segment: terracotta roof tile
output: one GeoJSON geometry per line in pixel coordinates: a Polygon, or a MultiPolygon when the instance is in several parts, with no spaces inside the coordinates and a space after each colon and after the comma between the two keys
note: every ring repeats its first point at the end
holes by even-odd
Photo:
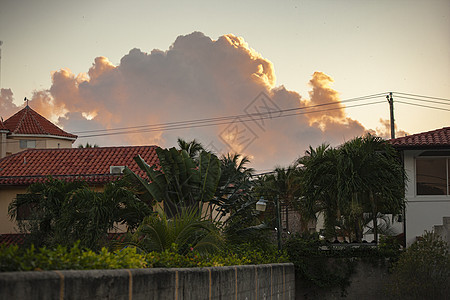
{"type": "Polygon", "coordinates": [[[416,134],[389,140],[389,141],[395,148],[402,149],[411,149],[434,148],[446,148],[450,147],[450,127],[446,127],[444,128],[435,130],[416,134]]]}
{"type": "Polygon", "coordinates": [[[32,183],[43,181],[50,175],[56,178],[70,181],[77,180],[85,180],[90,183],[103,184],[118,178],[118,175],[114,175],[110,174],[110,166],[127,166],[132,170],[143,177],[146,174],[138,167],[133,158],[139,155],[150,165],[158,165],[159,163],[156,152],[156,146],[131,146],[129,147],[110,147],[88,148],[46,149],[29,149],[4,158],[0,160],[0,185],[28,185],[32,183]]]}
{"type": "Polygon", "coordinates": [[[59,136],[76,140],[77,136],[66,132],[61,129],[52,123],[32,109],[28,106],[27,106],[3,122],[4,127],[14,134],[27,134],[46,135],[50,135],[59,136]]]}
{"type": "MultiPolygon", "coordinates": [[[[27,236],[27,234],[21,233],[18,233],[14,234],[0,234],[0,244],[4,244],[8,246],[13,245],[21,245],[24,243],[25,239],[27,236]]],[[[115,241],[124,242],[127,236],[127,233],[108,233],[106,238],[110,241],[115,241]]]]}
{"type": "Polygon", "coordinates": [[[25,234],[0,234],[0,244],[5,244],[8,246],[17,244],[18,245],[24,244],[23,243],[25,238],[25,234]]]}

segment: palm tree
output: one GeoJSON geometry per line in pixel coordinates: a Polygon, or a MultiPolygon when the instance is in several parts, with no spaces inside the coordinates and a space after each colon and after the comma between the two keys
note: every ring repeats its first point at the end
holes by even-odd
{"type": "Polygon", "coordinates": [[[354,238],[358,241],[362,240],[363,218],[363,213],[367,212],[371,213],[374,226],[375,241],[377,241],[377,213],[400,213],[404,205],[404,183],[406,176],[394,149],[386,142],[380,138],[369,134],[363,137],[359,137],[347,142],[337,149],[327,150],[328,146],[322,146],[315,150],[310,149],[310,154],[300,160],[304,164],[305,172],[305,192],[304,197],[306,206],[311,213],[319,201],[319,210],[325,211],[326,219],[329,223],[328,230],[332,230],[331,226],[334,222],[329,218],[335,210],[335,224],[342,220],[346,221],[346,226],[352,223],[354,238]]]}
{"type": "Polygon", "coordinates": [[[230,213],[232,209],[236,209],[243,200],[242,196],[248,193],[252,186],[251,177],[255,170],[246,166],[250,161],[248,157],[235,153],[229,153],[220,157],[221,169],[221,174],[217,189],[214,198],[210,203],[209,211],[211,216],[217,221],[221,221],[222,218],[230,213]],[[213,216],[214,211],[218,212],[213,216]]]}
{"type": "Polygon", "coordinates": [[[54,244],[58,223],[62,214],[62,209],[67,199],[71,197],[74,191],[88,187],[86,182],[79,181],[67,182],[59,180],[50,177],[44,182],[39,182],[29,186],[27,194],[21,195],[12,201],[9,206],[8,211],[9,216],[17,221],[20,231],[25,233],[29,233],[26,240],[37,245],[35,246],[54,244]],[[19,220],[18,217],[19,210],[28,207],[30,214],[28,220],[19,220]]]}
{"type": "Polygon", "coordinates": [[[19,208],[27,204],[31,209],[30,220],[18,220],[21,231],[31,233],[27,236],[31,244],[51,246],[58,244],[70,246],[79,239],[82,246],[97,250],[106,237],[108,231],[114,228],[116,223],[126,224],[129,230],[135,229],[144,217],[152,213],[152,208],[137,198],[128,190],[124,189],[120,181],[107,184],[103,192],[96,191],[89,187],[86,182],[67,182],[50,178],[46,182],[33,184],[29,188],[29,193],[17,198],[10,204],[9,211],[11,218],[16,218],[19,208]]]}
{"type": "Polygon", "coordinates": [[[202,144],[195,139],[191,140],[193,141],[188,142],[181,138],[178,138],[177,141],[180,150],[185,150],[191,158],[197,158],[200,153],[200,152],[205,150],[202,144]]]}
{"type": "Polygon", "coordinates": [[[274,199],[278,196],[280,203],[285,205],[286,213],[286,226],[288,229],[289,219],[288,220],[289,213],[289,209],[295,209],[301,213],[301,229],[305,231],[307,230],[307,225],[310,219],[306,214],[302,213],[301,208],[299,204],[301,192],[301,184],[302,170],[296,162],[286,168],[282,167],[276,167],[272,173],[263,176],[259,182],[256,189],[259,194],[269,199],[274,199]]]}
{"type": "Polygon", "coordinates": [[[221,248],[222,240],[217,227],[209,220],[202,218],[201,214],[197,208],[191,207],[182,209],[179,214],[169,219],[165,212],[159,209],[158,214],[146,217],[133,235],[130,242],[124,244],[132,245],[145,252],[150,252],[155,251],[160,252],[171,249],[175,244],[181,254],[186,254],[191,248],[201,252],[213,252],[221,248]]]}
{"type": "Polygon", "coordinates": [[[163,202],[165,210],[172,216],[177,214],[182,207],[199,206],[210,201],[214,197],[220,177],[221,171],[219,159],[212,153],[205,151],[200,152],[196,160],[190,157],[187,151],[183,150],[179,151],[175,147],[168,149],[157,148],[156,150],[159,160],[160,168],[154,165],[150,166],[139,156],[135,158],[136,163],[146,174],[149,181],[139,176],[128,168],[124,169],[125,179],[133,186],[137,186],[142,197],[146,199],[159,202],[163,202]]]}
{"type": "Polygon", "coordinates": [[[87,142],[84,146],[83,144],[78,145],[78,148],[96,148],[100,147],[96,144],[91,144],[87,142]]]}
{"type": "Polygon", "coordinates": [[[337,178],[338,174],[337,158],[338,151],[326,144],[322,144],[316,148],[311,147],[306,151],[306,155],[297,161],[302,167],[303,172],[301,180],[302,184],[302,197],[300,198],[299,205],[304,215],[312,219],[316,218],[316,214],[320,212],[324,214],[325,228],[325,236],[329,238],[333,237],[337,239],[336,227],[342,226],[341,221],[342,212],[345,211],[345,202],[340,202],[337,196],[338,192],[337,178]]]}

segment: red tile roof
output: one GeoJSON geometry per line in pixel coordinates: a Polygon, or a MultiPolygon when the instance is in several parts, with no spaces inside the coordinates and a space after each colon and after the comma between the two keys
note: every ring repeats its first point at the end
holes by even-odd
{"type": "Polygon", "coordinates": [[[67,138],[74,140],[78,137],[77,136],[66,132],[61,129],[52,123],[32,109],[27,105],[27,106],[3,122],[4,127],[9,130],[13,134],[23,134],[46,135],[50,135],[62,137],[67,138]]]}
{"type": "Polygon", "coordinates": [[[134,146],[130,147],[110,147],[88,148],[46,149],[30,149],[6,157],[0,160],[0,185],[28,185],[32,183],[45,181],[48,176],[52,176],[58,179],[64,179],[69,181],[78,180],[84,180],[92,184],[102,184],[116,179],[120,176],[110,174],[110,166],[127,166],[132,170],[143,177],[145,174],[137,165],[133,158],[139,155],[150,165],[158,165],[159,161],[155,150],[157,146],[134,146]]]}
{"type": "Polygon", "coordinates": [[[402,149],[414,149],[437,148],[450,148],[450,127],[446,127],[444,128],[435,130],[416,134],[389,140],[389,141],[395,148],[402,149]]]}
{"type": "Polygon", "coordinates": [[[24,241],[25,237],[25,234],[0,234],[0,244],[6,244],[7,246],[14,245],[22,245],[24,241]]]}
{"type": "MultiPolygon", "coordinates": [[[[4,244],[8,246],[15,245],[21,245],[24,243],[25,239],[28,235],[24,233],[17,233],[15,234],[0,234],[0,244],[4,244]]],[[[124,242],[127,236],[127,233],[108,233],[107,238],[109,241],[113,241],[124,242]]]]}

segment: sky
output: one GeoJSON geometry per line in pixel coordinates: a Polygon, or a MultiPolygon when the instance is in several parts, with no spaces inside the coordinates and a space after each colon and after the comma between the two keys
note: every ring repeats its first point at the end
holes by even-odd
{"type": "Polygon", "coordinates": [[[385,97],[388,92],[394,92],[394,107],[397,136],[422,132],[450,126],[450,0],[389,0],[369,1],[360,0],[262,1],[128,1],[0,0],[0,38],[1,44],[0,115],[4,120],[22,108],[26,96],[31,107],[69,132],[79,135],[76,144],[89,142],[104,146],[155,144],[164,147],[175,146],[178,136],[187,140],[195,138],[211,149],[221,153],[239,152],[250,156],[253,167],[261,171],[290,164],[309,147],[329,143],[334,146],[368,132],[375,133],[385,138],[389,137],[389,106],[385,97]],[[216,118],[226,116],[241,116],[198,128],[185,123],[170,128],[135,128],[133,133],[116,135],[112,129],[216,118]],[[259,112],[270,112],[265,119],[254,115],[259,112]],[[308,114],[288,115],[308,111],[308,114]],[[364,100],[359,97],[375,95],[364,100]]]}

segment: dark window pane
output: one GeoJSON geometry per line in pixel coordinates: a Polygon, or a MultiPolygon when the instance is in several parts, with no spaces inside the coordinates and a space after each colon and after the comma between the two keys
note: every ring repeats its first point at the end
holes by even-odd
{"type": "Polygon", "coordinates": [[[416,173],[417,195],[447,195],[447,185],[446,158],[434,158],[432,159],[416,159],[416,173]]]}
{"type": "Polygon", "coordinates": [[[16,220],[29,220],[33,219],[33,214],[35,211],[36,206],[37,208],[37,204],[39,201],[40,195],[26,194],[18,194],[17,197],[17,213],[16,220]]]}

